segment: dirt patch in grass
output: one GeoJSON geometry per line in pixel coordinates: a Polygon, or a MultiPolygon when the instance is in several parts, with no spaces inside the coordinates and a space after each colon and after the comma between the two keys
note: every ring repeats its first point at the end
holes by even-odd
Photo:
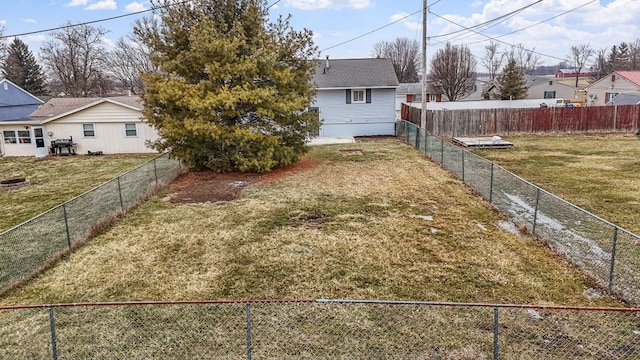
{"type": "Polygon", "coordinates": [[[242,173],[237,172],[229,173],[218,173],[211,171],[187,172],[174,181],[170,187],[167,195],[164,200],[174,204],[181,204],[214,203],[231,201],[239,197],[243,189],[250,184],[260,182],[268,182],[277,180],[317,165],[319,160],[305,156],[296,163],[286,167],[278,169],[266,174],[242,173]]]}

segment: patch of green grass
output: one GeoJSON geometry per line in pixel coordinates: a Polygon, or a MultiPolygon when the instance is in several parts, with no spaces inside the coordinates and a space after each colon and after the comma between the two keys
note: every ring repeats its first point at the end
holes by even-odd
{"type": "Polygon", "coordinates": [[[498,150],[478,150],[474,152],[500,165],[552,193],[632,232],[640,235],[640,220],[637,215],[640,210],[640,142],[634,134],[568,134],[566,135],[535,135],[507,136],[503,138],[514,144],[514,148],[498,150]]]}
{"type": "Polygon", "coordinates": [[[1,180],[17,178],[26,178],[30,180],[30,185],[17,189],[0,191],[0,232],[29,219],[70,199],[94,187],[142,164],[158,156],[157,154],[128,154],[126,155],[82,156],[50,157],[43,158],[25,157],[0,157],[0,174],[1,180]]]}

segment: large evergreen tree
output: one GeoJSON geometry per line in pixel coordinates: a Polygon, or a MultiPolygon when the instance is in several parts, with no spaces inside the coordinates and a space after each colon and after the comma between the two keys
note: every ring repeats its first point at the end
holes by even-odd
{"type": "Polygon", "coordinates": [[[518,65],[518,61],[512,56],[510,56],[502,72],[499,76],[497,80],[499,91],[496,98],[503,100],[512,100],[523,99],[526,97],[528,89],[526,85],[526,82],[522,68],[518,65]]]}
{"type": "Polygon", "coordinates": [[[168,0],[153,1],[157,8],[155,16],[160,19],[157,26],[135,27],[136,36],[144,41],[154,56],[152,60],[159,68],[161,72],[143,74],[145,115],[149,123],[158,130],[163,138],[152,145],[159,150],[169,150],[192,169],[212,169],[216,171],[240,171],[263,172],[295,162],[307,149],[305,142],[309,135],[317,131],[320,122],[307,109],[315,94],[310,80],[316,65],[312,60],[316,52],[310,31],[295,31],[290,28],[288,19],[279,18],[276,22],[268,22],[266,3],[259,0],[197,0],[179,3],[168,0]]]}
{"type": "Polygon", "coordinates": [[[2,73],[6,78],[30,93],[37,96],[46,95],[48,92],[45,85],[45,80],[41,66],[37,63],[33,54],[25,43],[18,38],[14,38],[8,49],[8,53],[2,65],[2,73]]]}

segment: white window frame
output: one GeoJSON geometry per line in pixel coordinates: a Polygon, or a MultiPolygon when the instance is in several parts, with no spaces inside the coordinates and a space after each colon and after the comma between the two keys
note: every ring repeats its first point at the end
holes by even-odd
{"type": "Polygon", "coordinates": [[[17,144],[17,135],[15,130],[4,130],[3,133],[4,143],[7,144],[17,144]],[[7,136],[8,133],[12,133],[14,135],[7,136]]]}
{"type": "Polygon", "coordinates": [[[18,130],[17,133],[17,139],[18,143],[23,144],[31,144],[31,132],[28,130],[18,130]]]}
{"type": "Polygon", "coordinates": [[[83,137],[86,138],[95,138],[96,136],[95,124],[91,123],[83,123],[82,126],[83,137]],[[88,130],[89,131],[93,133],[92,135],[87,135],[88,130]],[[84,127],[89,126],[92,128],[90,130],[84,127]]]}
{"type": "Polygon", "coordinates": [[[428,95],[429,97],[429,102],[435,102],[437,101],[437,97],[436,94],[430,94],[428,95]]]}
{"type": "Polygon", "coordinates": [[[138,137],[138,134],[137,123],[125,123],[124,125],[125,137],[138,137]],[[129,134],[129,131],[133,131],[136,132],[132,135],[129,134]],[[131,126],[132,124],[133,128],[134,129],[129,129],[128,126],[131,126]]]}
{"type": "Polygon", "coordinates": [[[366,89],[362,88],[363,89],[352,89],[351,92],[351,99],[353,104],[362,104],[366,103],[366,89]],[[359,95],[359,94],[361,94],[361,99],[359,95]]]}

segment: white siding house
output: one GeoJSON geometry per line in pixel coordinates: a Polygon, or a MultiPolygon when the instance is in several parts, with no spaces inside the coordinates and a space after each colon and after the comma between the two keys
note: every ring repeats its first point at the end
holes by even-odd
{"type": "MultiPolygon", "coordinates": [[[[157,131],[146,123],[142,117],[142,103],[138,97],[129,97],[97,98],[55,98],[48,101],[31,114],[28,120],[11,122],[12,128],[23,129],[30,132],[31,139],[29,143],[12,142],[3,139],[3,153],[9,156],[45,156],[51,153],[51,142],[62,139],[69,139],[74,145],[76,154],[86,154],[90,152],[101,152],[105,154],[130,153],[147,153],[156,151],[146,146],[146,141],[153,141],[159,138],[157,131]]],[[[7,129],[8,124],[0,123],[0,129],[7,129]]]]}
{"type": "Polygon", "coordinates": [[[640,94],[640,71],[616,71],[594,82],[586,88],[588,96],[587,101],[589,106],[602,106],[611,102],[618,94],[640,94]]]}
{"type": "Polygon", "coordinates": [[[319,61],[313,81],[317,91],[315,102],[311,106],[318,110],[321,123],[319,137],[394,135],[395,119],[395,92],[398,82],[392,63],[389,59],[369,58],[371,59],[340,59],[319,61]]]}

